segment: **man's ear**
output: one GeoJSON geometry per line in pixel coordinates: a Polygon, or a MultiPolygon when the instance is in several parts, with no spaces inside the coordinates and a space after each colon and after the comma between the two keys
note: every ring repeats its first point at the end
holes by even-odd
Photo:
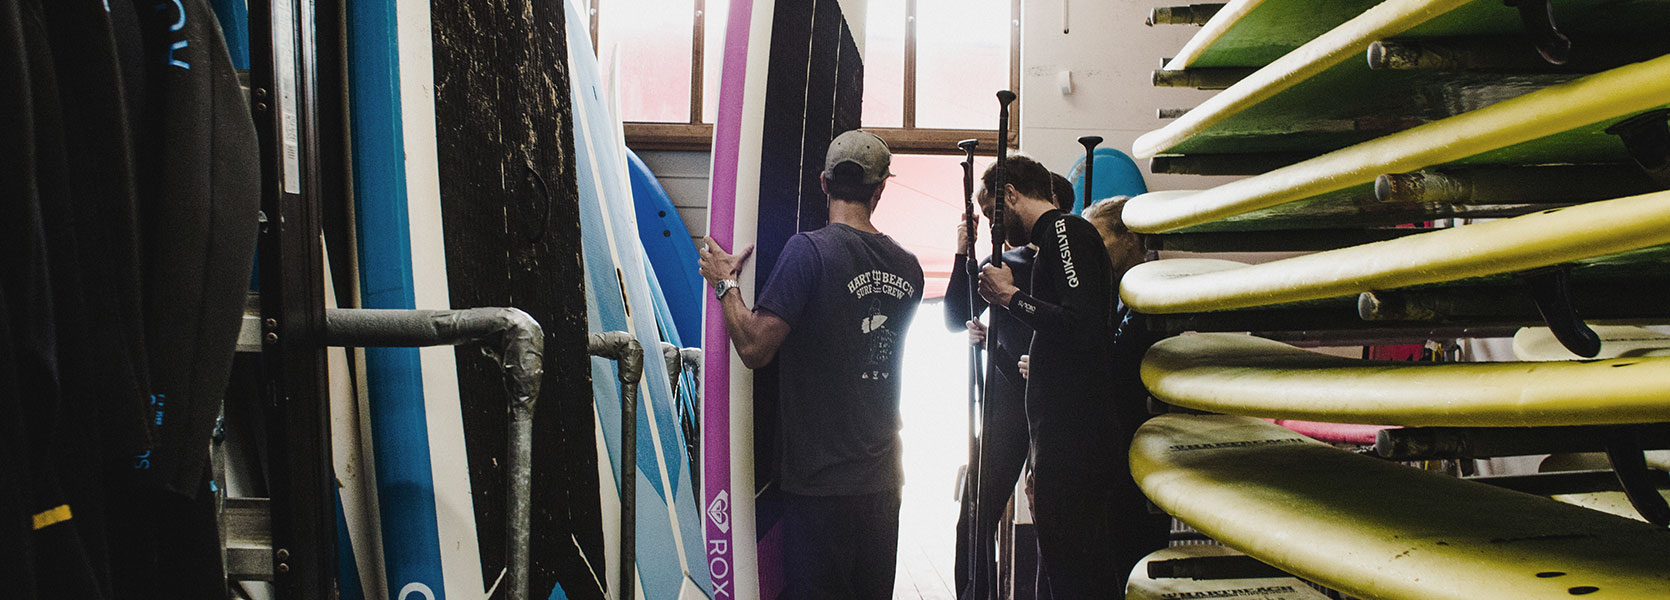
{"type": "Polygon", "coordinates": [[[873,210],[879,203],[879,201],[887,184],[887,179],[883,178],[876,186],[870,199],[870,205],[873,210]]]}
{"type": "Polygon", "coordinates": [[[1006,208],[1011,208],[1017,205],[1018,192],[1012,183],[1005,183],[1005,200],[1006,208]]]}
{"type": "Polygon", "coordinates": [[[820,186],[826,197],[828,194],[828,184],[827,173],[820,172],[819,176],[820,186]]]}

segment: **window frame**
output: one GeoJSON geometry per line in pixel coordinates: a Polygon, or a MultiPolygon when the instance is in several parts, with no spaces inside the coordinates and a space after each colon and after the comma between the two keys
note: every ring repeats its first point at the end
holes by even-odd
{"type": "MultiPolygon", "coordinates": [[[[894,128],[865,127],[886,139],[894,152],[914,154],[961,154],[956,142],[967,139],[979,139],[982,156],[996,154],[997,129],[940,129],[915,127],[917,43],[916,27],[917,0],[906,0],[903,101],[903,126],[894,128]]],[[[689,121],[682,123],[626,121],[624,128],[627,145],[639,150],[707,151],[711,149],[713,125],[701,122],[704,97],[704,64],[706,7],[708,0],[694,0],[692,33],[691,96],[689,121]]],[[[1021,0],[1011,0],[1010,29],[1010,89],[1019,94],[1020,88],[1021,0]]],[[[592,0],[589,10],[589,25],[594,55],[597,51],[600,7],[606,5],[610,0],[592,0]]],[[[1018,147],[1020,118],[1018,107],[1011,107],[1009,123],[1008,140],[1010,148],[1018,147]]]]}

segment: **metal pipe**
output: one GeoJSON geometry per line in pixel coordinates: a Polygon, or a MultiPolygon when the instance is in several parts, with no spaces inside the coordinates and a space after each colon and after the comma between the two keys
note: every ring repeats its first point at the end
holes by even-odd
{"type": "Polygon", "coordinates": [[[502,307],[442,310],[326,309],[324,335],[325,345],[359,347],[419,347],[483,342],[483,353],[496,361],[505,372],[508,401],[507,497],[506,584],[508,600],[528,600],[531,487],[532,422],[543,376],[543,331],[538,322],[522,310],[502,307]]]}
{"type": "Polygon", "coordinates": [[[663,341],[660,346],[674,397],[678,396],[681,381],[682,365],[682,358],[678,347],[670,343],[663,341]]]}
{"type": "Polygon", "coordinates": [[[1567,205],[1649,193],[1662,189],[1636,166],[1627,164],[1584,164],[1578,165],[1495,166],[1459,167],[1380,175],[1375,182],[1375,196],[1380,202],[1397,203],[1401,202],[1458,205],[1494,205],[1517,204],[1567,205]]]}
{"type": "Polygon", "coordinates": [[[1164,69],[1156,70],[1151,73],[1151,84],[1156,87],[1194,88],[1204,90],[1219,90],[1226,89],[1258,70],[1253,68],[1225,67],[1198,67],[1185,69],[1164,69]]]}
{"type": "Polygon", "coordinates": [[[1145,23],[1149,26],[1158,25],[1203,25],[1225,6],[1223,3],[1203,3],[1178,6],[1165,6],[1153,8],[1145,23]]]}
{"type": "MultiPolygon", "coordinates": [[[[683,369],[691,374],[693,380],[697,387],[694,395],[700,399],[701,371],[703,360],[703,352],[701,348],[684,348],[679,351],[683,362],[683,369]]],[[[697,406],[701,406],[698,402],[697,406]]]]}
{"type": "Polygon", "coordinates": [[[529,600],[529,553],[531,533],[529,518],[531,511],[531,451],[533,435],[533,413],[531,402],[525,411],[512,406],[510,412],[508,432],[509,437],[508,480],[509,535],[506,541],[507,563],[506,586],[508,600],[529,600]]]}
{"type": "Polygon", "coordinates": [[[591,334],[588,339],[588,352],[592,355],[616,361],[618,365],[618,377],[621,384],[621,473],[620,574],[618,583],[619,589],[614,597],[628,600],[634,597],[635,564],[636,458],[637,443],[636,418],[637,388],[644,369],[644,354],[642,345],[629,333],[617,331],[591,334]]]}

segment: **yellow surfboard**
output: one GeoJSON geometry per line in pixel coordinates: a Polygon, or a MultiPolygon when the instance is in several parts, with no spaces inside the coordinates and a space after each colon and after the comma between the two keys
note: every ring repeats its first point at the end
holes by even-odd
{"type": "Polygon", "coordinates": [[[1670,56],[1663,56],[1528,93],[1490,106],[1368,141],[1260,175],[1191,194],[1141,195],[1129,201],[1123,216],[1131,230],[1148,233],[1171,231],[1261,209],[1372,183],[1378,175],[1452,164],[1532,164],[1579,161],[1599,156],[1613,161],[1626,159],[1621,142],[1603,132],[1606,126],[1650,109],[1670,106],[1670,56]]]}
{"type": "Polygon", "coordinates": [[[1259,417],[1384,425],[1506,427],[1628,424],[1670,421],[1670,357],[1628,358],[1587,361],[1464,363],[1437,363],[1360,360],[1316,353],[1271,340],[1238,334],[1209,333],[1184,335],[1164,340],[1152,347],[1142,359],[1141,377],[1153,396],[1173,405],[1206,411],[1259,417]]]}
{"type": "Polygon", "coordinates": [[[1670,530],[1530,495],[1416,469],[1336,449],[1261,420],[1243,417],[1164,415],[1148,421],[1136,434],[1130,457],[1133,476],[1149,498],[1168,513],[1229,546],[1290,573],[1357,597],[1390,600],[1568,599],[1577,596],[1614,599],[1664,599],[1670,595],[1670,530]]]}
{"type": "Polygon", "coordinates": [[[1305,301],[1515,272],[1646,248],[1670,243],[1670,192],[1658,192],[1537,213],[1254,265],[1211,259],[1179,259],[1155,261],[1132,268],[1121,282],[1121,298],[1138,312],[1154,314],[1224,310],[1305,301]]]}

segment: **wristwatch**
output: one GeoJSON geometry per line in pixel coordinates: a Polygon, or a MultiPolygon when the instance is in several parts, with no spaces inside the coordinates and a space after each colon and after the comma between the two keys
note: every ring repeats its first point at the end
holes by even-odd
{"type": "Polygon", "coordinates": [[[730,291],[740,287],[738,282],[733,279],[726,279],[716,282],[713,286],[715,293],[715,297],[721,299],[730,291]]]}

